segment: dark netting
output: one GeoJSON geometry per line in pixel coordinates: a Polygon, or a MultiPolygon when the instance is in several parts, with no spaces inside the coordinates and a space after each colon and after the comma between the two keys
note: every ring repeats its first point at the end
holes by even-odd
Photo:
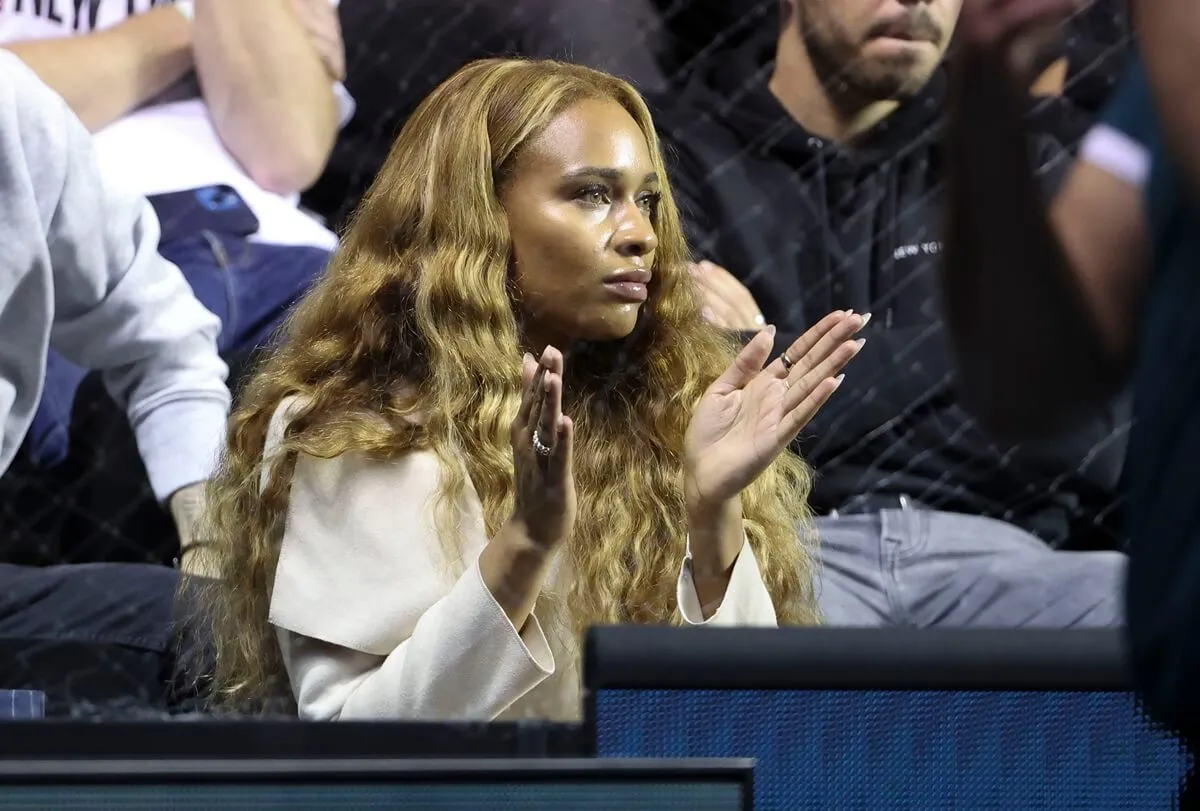
{"type": "MultiPolygon", "coordinates": [[[[601,752],[616,754],[752,754],[760,757],[760,798],[764,808],[850,808],[867,796],[872,808],[986,807],[1002,797],[1014,808],[1150,808],[1143,798],[1165,798],[1177,784],[1182,757],[1173,742],[1153,731],[1125,695],[749,694],[684,695],[651,693],[602,696],[601,752]]],[[[196,717],[188,681],[172,676],[170,607],[178,542],[169,515],[154,501],[129,426],[93,374],[85,379],[72,407],[70,454],[53,468],[37,466],[23,453],[0,481],[0,560],[19,565],[98,564],[84,591],[40,595],[119,620],[126,615],[162,617],[155,634],[117,652],[52,625],[23,640],[0,640],[0,688],[43,691],[48,715],[117,718],[196,717]],[[128,598],[122,571],[99,565],[114,563],[154,563],[163,583],[128,598]]],[[[778,24],[778,0],[342,0],[341,11],[349,69],[347,84],[358,112],[340,137],[324,176],[304,197],[304,206],[340,228],[381,165],[397,130],[422,98],[466,61],[487,55],[520,54],[576,60],[628,77],[662,109],[691,76],[737,44],[772,39],[778,24]]],[[[1128,21],[1118,2],[1100,1],[1075,20],[1044,64],[1067,59],[1062,96],[1043,99],[1033,112],[1038,127],[1057,133],[1071,149],[1110,92],[1129,47],[1128,21]]],[[[1114,422],[1064,471],[1012,485],[1008,499],[989,505],[998,518],[1021,518],[1030,502],[1071,482],[1071,535],[1080,547],[1118,547],[1120,506],[1109,481],[1110,461],[1121,454],[1128,424],[1114,422]]],[[[913,435],[898,422],[864,438],[858,450],[882,461],[905,453],[922,462],[913,435]]],[[[974,474],[980,465],[1002,468],[1022,452],[990,446],[985,459],[947,460],[946,478],[974,474]]],[[[39,699],[20,693],[0,715],[36,713],[39,699]]],[[[946,426],[941,437],[981,430],[968,420],[946,426]]],[[[685,137],[689,121],[673,117],[668,124],[675,137],[685,137]]],[[[233,359],[235,385],[253,360],[233,359]]],[[[867,195],[852,204],[874,212],[881,202],[867,195]]],[[[819,441],[813,448],[818,469],[837,458],[823,457],[819,441]]],[[[912,244],[936,256],[935,239],[912,244]]],[[[896,375],[913,371],[900,351],[896,375]]],[[[832,262],[827,283],[834,286],[840,265],[832,262]]],[[[927,403],[897,404],[898,415],[927,403]]]]}

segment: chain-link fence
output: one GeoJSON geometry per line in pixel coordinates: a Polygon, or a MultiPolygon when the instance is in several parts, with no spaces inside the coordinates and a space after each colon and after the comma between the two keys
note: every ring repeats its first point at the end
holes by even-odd
{"type": "MultiPolygon", "coordinates": [[[[751,289],[767,319],[794,331],[837,305],[843,292],[865,277],[876,328],[893,331],[880,365],[855,380],[853,370],[828,417],[808,429],[802,447],[819,475],[815,507],[822,513],[853,508],[857,500],[880,504],[899,494],[925,507],[989,515],[1024,527],[1053,545],[1084,549],[1120,548],[1118,479],[1127,424],[1119,409],[1098,419],[1060,447],[1001,448],[955,402],[951,367],[930,345],[942,341],[931,267],[941,246],[932,221],[940,185],[936,96],[916,96],[934,106],[915,129],[894,131],[868,161],[824,137],[801,148],[789,176],[780,176],[755,199],[753,176],[767,153],[779,158],[795,135],[782,111],[739,143],[742,131],[724,130],[725,143],[700,143],[739,98],[765,92],[781,18],[779,0],[342,0],[341,14],[348,64],[347,85],[358,111],[341,135],[323,177],[304,197],[304,206],[340,228],[382,164],[396,132],[422,98],[461,65],[477,57],[506,54],[558,57],[599,67],[631,79],[649,97],[680,173],[677,185],[697,256],[725,266],[751,289]],[[717,82],[707,110],[688,89],[711,80],[717,82]],[[735,211],[713,201],[731,187],[743,195],[735,211]],[[791,272],[802,278],[776,283],[791,272]]],[[[170,566],[178,551],[174,525],[150,492],[133,434],[95,376],[87,377],[75,401],[70,422],[70,454],[48,469],[22,454],[0,482],[0,537],[6,562],[25,566],[125,562],[170,566]]],[[[52,714],[90,714],[102,703],[107,714],[167,716],[177,695],[165,696],[170,665],[153,646],[98,646],[50,624],[32,639],[0,641],[0,686],[49,690],[52,714]]],[[[1062,166],[1110,92],[1130,47],[1129,22],[1119,3],[1097,0],[1044,53],[1042,97],[1032,108],[1032,128],[1064,147],[1051,161],[1062,166]]],[[[100,571],[89,594],[37,594],[34,599],[83,601],[118,625],[125,615],[169,611],[167,579],[130,604],[119,579],[100,571]]]]}

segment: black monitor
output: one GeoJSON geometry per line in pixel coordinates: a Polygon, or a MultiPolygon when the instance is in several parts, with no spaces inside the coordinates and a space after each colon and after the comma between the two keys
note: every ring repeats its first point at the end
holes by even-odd
{"type": "Polygon", "coordinates": [[[486,758],[584,758],[591,753],[579,725],[530,721],[497,723],[360,721],[310,722],[292,718],[185,717],[186,719],[96,723],[88,721],[54,719],[0,722],[0,764],[13,760],[38,761],[104,759],[139,760],[165,757],[198,761],[226,758],[283,760],[295,758],[335,759],[486,758]]]}
{"type": "Polygon", "coordinates": [[[752,761],[746,760],[463,759],[459,760],[411,759],[224,759],[210,760],[187,759],[0,761],[0,808],[76,811],[101,808],[128,811],[263,811],[270,808],[291,811],[331,811],[335,809],[410,809],[414,811],[613,811],[749,811],[753,803],[752,761]]]}
{"type": "Polygon", "coordinates": [[[599,757],[754,757],[758,809],[931,809],[935,808],[1104,809],[1170,809],[1191,759],[1177,739],[1148,718],[1129,686],[1120,631],[613,627],[593,629],[585,645],[585,735],[599,757]]]}

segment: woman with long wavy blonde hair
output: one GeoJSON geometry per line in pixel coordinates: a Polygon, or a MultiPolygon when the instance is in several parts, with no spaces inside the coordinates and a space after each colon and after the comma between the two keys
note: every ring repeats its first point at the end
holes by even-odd
{"type": "Polygon", "coordinates": [[[589,625],[615,623],[740,624],[815,623],[814,562],[806,540],[808,470],[786,447],[839,383],[838,372],[858,350],[862,316],[834,312],[770,364],[774,331],[767,328],[739,351],[729,336],[701,319],[685,243],[650,114],[631,85],[595,70],[550,61],[484,60],[464,67],[423,101],[399,136],[324,278],[299,306],[276,353],[266,360],[243,392],[219,474],[210,486],[207,522],[220,575],[204,598],[215,650],[214,691],[223,704],[245,708],[282,694],[308,719],[570,717],[578,715],[578,639],[589,625]]]}

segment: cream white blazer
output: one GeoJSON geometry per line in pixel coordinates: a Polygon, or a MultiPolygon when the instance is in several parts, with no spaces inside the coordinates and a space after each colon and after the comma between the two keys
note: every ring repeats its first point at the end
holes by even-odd
{"type": "MultiPolygon", "coordinates": [[[[355,719],[474,720],[529,718],[572,720],[580,716],[579,655],[571,634],[548,632],[537,607],[522,629],[515,628],[483,582],[476,559],[487,542],[481,504],[470,484],[465,495],[462,560],[448,561],[434,524],[434,505],[440,477],[438,460],[431,452],[414,452],[397,461],[379,462],[351,453],[328,461],[302,455],[296,462],[269,615],[280,645],[301,718],[317,720],[355,719]]],[[[691,577],[689,550],[682,550],[677,588],[678,609],[686,625],[777,625],[776,614],[753,551],[747,542],[736,561],[724,600],[716,612],[705,621],[691,577]]],[[[264,451],[269,461],[280,443],[293,401],[284,401],[273,416],[264,451]]],[[[545,589],[558,589],[570,575],[560,558],[553,564],[545,589]]]]}

